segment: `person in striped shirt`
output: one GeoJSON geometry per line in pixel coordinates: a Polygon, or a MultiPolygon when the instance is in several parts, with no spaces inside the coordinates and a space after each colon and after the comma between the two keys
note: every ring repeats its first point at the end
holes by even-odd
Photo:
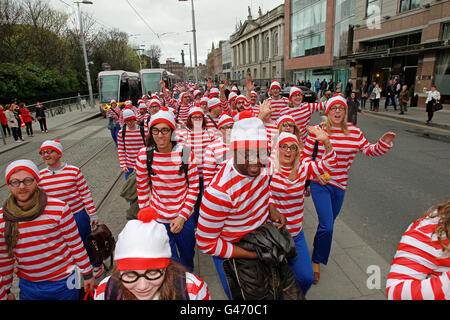
{"type": "Polygon", "coordinates": [[[330,171],[337,166],[336,155],[325,131],[319,128],[312,127],[308,127],[309,132],[314,136],[315,140],[320,141],[325,144],[326,153],[323,159],[319,161],[312,161],[306,158],[301,158],[303,145],[300,141],[299,137],[291,133],[283,132],[279,135],[277,142],[276,155],[274,159],[274,172],[270,183],[271,201],[277,210],[287,218],[286,227],[293,237],[297,253],[297,256],[288,260],[290,266],[304,295],[307,293],[314,280],[314,274],[307,244],[303,232],[304,192],[306,180],[330,171]]]}
{"type": "Polygon", "coordinates": [[[186,92],[182,92],[179,97],[179,101],[177,106],[176,109],[176,122],[182,125],[185,125],[191,108],[194,105],[190,102],[190,98],[188,93],[186,92]]]}
{"type": "MultiPolygon", "coordinates": [[[[98,217],[91,193],[89,189],[83,174],[79,168],[61,161],[63,149],[62,143],[58,140],[48,140],[43,142],[40,148],[40,154],[47,167],[43,169],[39,172],[39,187],[43,189],[47,195],[66,202],[74,216],[80,235],[91,262],[92,264],[92,255],[87,242],[88,235],[92,232],[92,228],[98,224],[98,217]]],[[[100,276],[103,270],[103,265],[101,264],[93,264],[95,277],[100,276]]]]}
{"type": "Polygon", "coordinates": [[[145,127],[142,127],[137,124],[136,116],[134,112],[130,110],[124,110],[123,115],[125,124],[119,132],[118,135],[118,154],[120,166],[125,175],[125,180],[127,180],[129,176],[135,169],[136,158],[137,154],[142,147],[145,147],[145,139],[147,135],[145,131],[145,127]]]}
{"type": "Polygon", "coordinates": [[[289,133],[295,135],[300,143],[301,147],[301,149],[303,149],[303,145],[299,128],[297,127],[293,118],[289,115],[282,115],[277,122],[277,130],[272,136],[271,144],[273,147],[271,150],[270,157],[273,161],[274,160],[276,155],[277,155],[278,145],[277,141],[281,133],[284,132],[289,133]]]}
{"type": "Polygon", "coordinates": [[[0,280],[0,298],[6,294],[8,299],[15,299],[14,294],[10,292],[15,266],[19,278],[20,300],[78,300],[78,289],[76,285],[77,274],[74,268],[78,267],[84,279],[83,285],[85,290],[94,288],[94,278],[92,274],[92,268],[78,231],[74,217],[68,205],[62,201],[47,195],[39,186],[39,171],[36,165],[30,160],[18,160],[9,164],[5,171],[5,178],[7,186],[11,194],[0,210],[0,280]]]}
{"type": "Polygon", "coordinates": [[[207,108],[210,112],[205,113],[207,122],[207,129],[217,130],[218,128],[218,124],[219,118],[222,113],[222,105],[221,101],[217,98],[211,98],[213,99],[208,99],[207,104],[207,108]]]}
{"type": "Polygon", "coordinates": [[[137,155],[136,166],[136,172],[138,203],[140,208],[151,206],[159,212],[158,222],[163,223],[166,227],[171,240],[172,254],[175,260],[190,270],[194,269],[195,230],[195,222],[193,216],[194,208],[198,198],[199,190],[199,178],[196,159],[194,151],[177,142],[175,132],[176,126],[174,114],[170,111],[161,110],[152,117],[150,125],[150,134],[147,140],[148,149],[143,147],[137,155]],[[147,150],[152,158],[147,158],[147,150]],[[152,163],[147,164],[147,160],[152,163]]]}
{"type": "Polygon", "coordinates": [[[113,99],[112,98],[110,103],[111,107],[107,109],[106,113],[106,117],[109,119],[114,119],[115,121],[115,126],[114,128],[110,130],[111,134],[112,137],[117,147],[117,136],[118,132],[120,129],[121,123],[120,125],[122,111],[120,107],[116,104],[118,103],[113,99]]]}
{"type": "Polygon", "coordinates": [[[270,106],[270,102],[268,99],[263,102],[263,104],[259,106],[260,111],[258,115],[258,118],[262,120],[266,129],[268,138],[269,140],[268,149],[271,153],[273,136],[277,133],[278,129],[277,126],[277,122],[273,120],[272,116],[273,110],[270,106]]]}
{"type": "Polygon", "coordinates": [[[137,220],[132,220],[128,222],[120,233],[116,244],[114,258],[116,266],[111,275],[101,281],[95,292],[94,300],[210,300],[208,286],[204,280],[190,272],[186,272],[184,268],[171,260],[171,254],[170,239],[164,226],[156,221],[158,214],[154,208],[146,207],[139,211],[137,220]]]}
{"type": "Polygon", "coordinates": [[[399,245],[391,265],[386,284],[386,295],[389,300],[450,300],[450,245],[449,241],[450,229],[450,199],[441,203],[434,205],[420,218],[414,222],[410,224],[401,238],[399,245]]]}
{"type": "Polygon", "coordinates": [[[318,112],[325,111],[326,107],[326,101],[318,103],[309,103],[303,102],[303,98],[304,98],[302,90],[299,88],[294,86],[290,88],[289,102],[288,107],[283,108],[281,111],[281,115],[290,115],[294,119],[295,123],[300,130],[301,134],[302,143],[306,143],[305,142],[308,132],[306,129],[310,122],[312,114],[318,112]]]}
{"type": "MultiPolygon", "coordinates": [[[[380,138],[376,144],[369,143],[359,128],[350,123],[347,123],[347,115],[348,109],[345,98],[337,94],[327,101],[326,108],[327,121],[321,125],[327,132],[330,140],[337,155],[338,167],[329,173],[329,177],[321,176],[311,179],[310,191],[317,213],[319,222],[314,241],[314,247],[312,257],[313,266],[315,274],[315,284],[320,280],[320,264],[327,264],[331,248],[334,222],[340,211],[344,198],[348,182],[348,174],[351,165],[357,153],[360,152],[368,156],[382,156],[393,147],[392,141],[395,139],[395,133],[391,132],[387,132],[380,138]]],[[[303,157],[311,157],[315,147],[315,143],[311,136],[308,136],[305,143],[303,157]]],[[[318,143],[317,159],[322,159],[324,155],[325,149],[323,143],[318,143]]]]}
{"type": "Polygon", "coordinates": [[[218,122],[218,126],[221,136],[208,145],[205,152],[203,172],[204,180],[204,188],[206,189],[215,176],[219,170],[221,164],[230,157],[229,150],[230,135],[233,127],[234,121],[230,116],[224,113],[220,118],[218,122]]]}
{"type": "Polygon", "coordinates": [[[280,84],[278,81],[274,80],[271,84],[269,88],[270,98],[269,98],[264,101],[268,101],[270,102],[271,114],[271,121],[276,122],[281,115],[281,110],[287,107],[288,107],[289,101],[287,98],[281,96],[281,89],[282,89],[280,84]]]}
{"type": "Polygon", "coordinates": [[[234,258],[257,259],[257,253],[245,250],[233,244],[241,239],[244,235],[253,231],[265,223],[270,215],[272,221],[281,223],[279,228],[284,227],[286,220],[276,209],[273,205],[269,205],[270,196],[269,183],[269,172],[267,166],[267,134],[262,121],[256,118],[246,118],[236,122],[233,127],[230,138],[230,149],[233,155],[221,167],[216,176],[205,191],[201,204],[197,232],[197,243],[199,250],[212,256],[225,292],[230,299],[230,294],[222,265],[223,259],[234,258]]]}

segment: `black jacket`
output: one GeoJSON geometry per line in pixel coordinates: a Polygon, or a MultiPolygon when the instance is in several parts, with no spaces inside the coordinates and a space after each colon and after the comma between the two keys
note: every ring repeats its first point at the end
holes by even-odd
{"type": "Polygon", "coordinates": [[[284,228],[280,230],[271,223],[266,223],[254,231],[244,236],[236,245],[249,251],[256,251],[258,255],[259,259],[246,259],[234,258],[224,260],[223,267],[227,280],[230,291],[231,298],[234,300],[304,300],[305,298],[288,263],[287,259],[295,257],[297,255],[293,239],[288,230],[284,228]]]}

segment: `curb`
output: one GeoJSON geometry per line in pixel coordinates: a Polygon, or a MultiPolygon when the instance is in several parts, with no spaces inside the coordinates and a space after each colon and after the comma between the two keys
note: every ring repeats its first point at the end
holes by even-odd
{"type": "MultiPolygon", "coordinates": [[[[394,115],[377,112],[366,110],[362,110],[367,114],[372,114],[387,118],[391,118],[408,122],[424,125],[426,125],[427,124],[423,121],[394,115]]],[[[439,128],[443,129],[450,130],[450,125],[441,124],[437,123],[431,123],[426,126],[439,128]]]]}
{"type": "Polygon", "coordinates": [[[23,144],[27,144],[31,142],[32,141],[26,140],[28,141],[24,141],[21,143],[17,144],[13,144],[8,147],[8,146],[9,145],[5,145],[3,146],[7,146],[4,150],[0,150],[0,154],[4,153],[19,147],[25,145],[23,144]]]}

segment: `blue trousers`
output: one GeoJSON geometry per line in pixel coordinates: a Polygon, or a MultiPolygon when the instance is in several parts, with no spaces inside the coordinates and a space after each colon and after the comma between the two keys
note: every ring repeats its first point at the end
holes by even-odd
{"type": "Polygon", "coordinates": [[[314,280],[314,272],[312,266],[310,254],[308,248],[304,234],[303,229],[298,235],[293,238],[297,252],[297,256],[293,258],[288,260],[288,263],[304,295],[306,294],[312,284],[314,280]]]}
{"type": "Polygon", "coordinates": [[[196,240],[195,235],[195,220],[192,215],[185,223],[180,233],[176,234],[170,231],[170,224],[164,224],[166,228],[169,238],[172,254],[172,260],[186,267],[188,271],[192,272],[194,268],[194,260],[196,240]]]}
{"type": "Polygon", "coordinates": [[[117,139],[118,132],[120,131],[120,123],[116,123],[116,127],[110,130],[111,134],[112,137],[116,145],[116,147],[118,146],[117,139]]]}
{"type": "Polygon", "coordinates": [[[90,261],[93,266],[94,267],[98,267],[102,264],[101,263],[96,265],[92,264],[92,253],[88,246],[87,242],[87,238],[92,231],[90,224],[90,218],[85,209],[82,209],[82,210],[74,214],[75,222],[76,222],[79,233],[82,240],[90,261]]]}
{"type": "Polygon", "coordinates": [[[222,284],[223,289],[229,300],[231,300],[230,292],[226,278],[225,273],[223,269],[223,260],[225,259],[216,256],[212,256],[216,269],[222,284]]]}
{"type": "Polygon", "coordinates": [[[338,215],[342,206],[345,194],[345,191],[337,187],[327,184],[323,186],[316,182],[311,181],[310,190],[311,188],[311,194],[317,213],[319,222],[313,244],[313,248],[312,261],[315,263],[321,263],[325,265],[327,264],[329,256],[331,250],[334,222],[338,215]]]}
{"type": "Polygon", "coordinates": [[[131,175],[133,173],[134,169],[133,168],[129,168],[128,166],[128,170],[129,170],[128,172],[124,173],[125,180],[127,180],[130,174],[131,175]]]}
{"type": "Polygon", "coordinates": [[[61,280],[55,281],[43,281],[35,282],[31,281],[21,278],[19,280],[19,290],[20,288],[19,299],[22,300],[79,300],[79,292],[77,288],[72,288],[68,284],[68,278],[74,276],[74,272],[73,274],[61,280]]]}

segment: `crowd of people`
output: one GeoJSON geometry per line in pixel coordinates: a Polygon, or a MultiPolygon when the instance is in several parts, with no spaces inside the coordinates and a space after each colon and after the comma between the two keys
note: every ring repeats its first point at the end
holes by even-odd
{"type": "Polygon", "coordinates": [[[28,137],[34,137],[33,126],[33,120],[38,120],[42,134],[48,132],[46,120],[45,107],[41,103],[37,102],[34,109],[34,114],[31,113],[29,108],[22,102],[18,104],[15,101],[10,104],[0,105],[0,121],[2,128],[4,137],[10,137],[12,136],[15,142],[20,143],[24,141],[22,133],[22,128],[24,128],[28,137]]]}
{"type": "MultiPolygon", "coordinates": [[[[135,106],[130,100],[120,104],[113,100],[106,112],[112,137],[117,146],[117,158],[126,181],[135,180],[139,211],[136,218],[130,218],[118,236],[114,257],[116,264],[110,275],[95,286],[95,279],[103,274],[102,265],[94,265],[85,239],[99,220],[89,189],[81,171],[75,166],[62,162],[63,148],[59,140],[46,140],[39,150],[47,167],[39,171],[35,164],[28,160],[13,161],[6,169],[5,176],[11,195],[0,210],[0,299],[15,299],[11,288],[14,272],[19,277],[20,299],[78,299],[76,288],[66,286],[76,269],[83,275],[85,290],[92,290],[97,300],[211,299],[207,283],[194,273],[196,247],[212,258],[225,293],[230,300],[248,293],[255,299],[300,299],[306,297],[311,285],[319,283],[321,268],[327,265],[331,249],[334,223],[340,212],[348,184],[349,170],[358,152],[371,156],[382,156],[392,149],[396,133],[386,132],[374,143],[370,143],[351,115],[352,94],[336,93],[314,103],[305,103],[302,88],[292,86],[288,98],[280,96],[282,86],[275,80],[269,86],[270,98],[259,104],[253,83],[249,78],[245,95],[225,82],[214,87],[210,81],[204,89],[193,83],[178,84],[170,88],[161,80],[161,91],[144,95],[135,106]],[[311,197],[318,215],[318,225],[310,254],[303,230],[305,197],[311,197]],[[310,125],[313,113],[323,113],[321,124],[310,125]],[[233,283],[233,274],[240,280],[233,283]]],[[[408,229],[401,241],[411,248],[405,257],[400,246],[387,283],[387,298],[427,298],[434,291],[434,298],[450,298],[449,280],[450,266],[448,238],[449,202],[435,208],[408,229]],[[411,235],[432,248],[434,260],[425,267],[411,235]],[[409,263],[417,260],[417,269],[409,263]]]]}

